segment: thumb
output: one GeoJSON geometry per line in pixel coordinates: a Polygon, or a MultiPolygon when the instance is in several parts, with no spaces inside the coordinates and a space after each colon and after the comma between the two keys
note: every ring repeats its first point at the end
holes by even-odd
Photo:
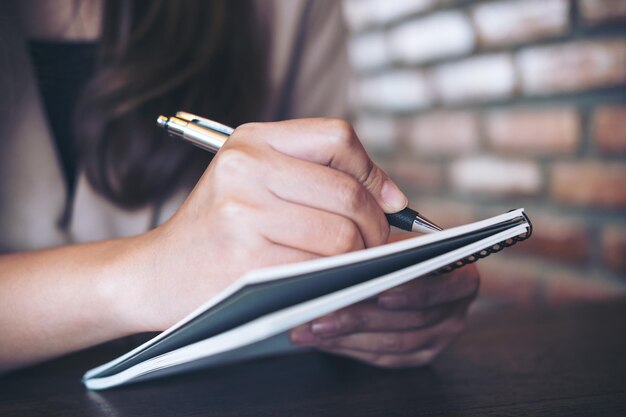
{"type": "Polygon", "coordinates": [[[388,176],[383,170],[370,160],[365,174],[361,178],[357,178],[363,185],[374,197],[385,213],[395,213],[405,208],[408,204],[408,198],[388,176]]]}

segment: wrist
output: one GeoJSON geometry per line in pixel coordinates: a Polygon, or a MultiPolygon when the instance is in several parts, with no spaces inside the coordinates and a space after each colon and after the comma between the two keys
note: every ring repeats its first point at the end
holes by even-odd
{"type": "Polygon", "coordinates": [[[106,305],[119,326],[126,335],[160,330],[155,324],[153,318],[154,316],[149,297],[151,293],[151,281],[157,268],[154,268],[154,249],[151,243],[151,232],[114,241],[114,253],[110,253],[107,257],[105,279],[100,281],[99,292],[106,305]]]}

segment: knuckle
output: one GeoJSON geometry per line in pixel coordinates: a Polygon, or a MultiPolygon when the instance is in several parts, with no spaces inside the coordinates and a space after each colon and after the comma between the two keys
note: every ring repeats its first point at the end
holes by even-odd
{"type": "Polygon", "coordinates": [[[218,217],[226,221],[231,221],[236,224],[235,220],[245,219],[249,214],[249,206],[237,200],[228,199],[219,203],[217,207],[217,211],[218,217]]]}
{"type": "Polygon", "coordinates": [[[338,194],[340,197],[337,201],[340,206],[339,213],[345,213],[348,217],[356,216],[353,218],[360,219],[358,223],[363,223],[371,225],[371,233],[368,234],[369,238],[376,240],[368,242],[368,246],[372,246],[386,243],[390,232],[390,227],[388,222],[382,211],[378,207],[367,189],[351,177],[339,182],[335,185],[340,188],[338,194]]]}
{"type": "Polygon", "coordinates": [[[351,180],[346,180],[342,187],[342,192],[344,209],[349,213],[358,213],[367,205],[368,199],[368,193],[357,181],[349,179],[351,180]]]}
{"type": "Polygon", "coordinates": [[[254,158],[250,154],[243,150],[236,148],[228,148],[220,152],[218,158],[216,158],[212,165],[216,174],[224,177],[225,178],[230,178],[242,175],[249,171],[251,169],[254,162],[254,158]]]}
{"type": "Polygon", "coordinates": [[[358,248],[361,246],[361,237],[357,225],[352,221],[345,218],[339,221],[337,229],[335,232],[334,247],[334,252],[339,253],[344,253],[349,252],[358,248]]]}
{"type": "Polygon", "coordinates": [[[329,137],[334,145],[341,148],[346,147],[350,147],[353,143],[355,137],[354,130],[351,124],[345,120],[341,119],[329,119],[326,121],[329,128],[329,137]]]}
{"type": "Polygon", "coordinates": [[[236,128],[232,136],[247,136],[253,134],[257,132],[263,127],[263,123],[253,122],[249,122],[241,125],[236,128]]]}

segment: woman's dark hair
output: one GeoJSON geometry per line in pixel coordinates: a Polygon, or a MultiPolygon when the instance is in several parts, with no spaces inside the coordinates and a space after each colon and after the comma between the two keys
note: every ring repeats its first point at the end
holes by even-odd
{"type": "Polygon", "coordinates": [[[244,122],[259,118],[266,91],[265,45],[252,2],[244,0],[191,0],[179,1],[157,0],[109,0],[104,2],[103,27],[95,74],[85,88],[77,106],[75,126],[81,163],[89,181],[96,191],[120,206],[133,208],[164,199],[185,181],[195,181],[209,161],[210,155],[180,141],[170,138],[156,126],[155,121],[159,114],[172,114],[179,109],[203,115],[235,126],[244,122]]]}

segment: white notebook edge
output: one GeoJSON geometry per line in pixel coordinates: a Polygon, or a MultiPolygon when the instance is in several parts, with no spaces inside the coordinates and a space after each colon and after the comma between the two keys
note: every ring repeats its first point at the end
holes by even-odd
{"type": "Polygon", "coordinates": [[[154,344],[206,311],[232,295],[247,285],[288,277],[294,275],[353,263],[421,246],[467,233],[522,216],[525,208],[521,208],[476,222],[452,228],[439,232],[425,235],[355,252],[298,263],[265,268],[252,271],[244,275],[222,291],[198,307],[174,325],[134,349],[119,357],[87,372],[83,378],[88,378],[131,357],[154,344]]]}
{"type": "Polygon", "coordinates": [[[431,272],[495,244],[521,234],[528,230],[528,222],[458,249],[420,263],[368,281],[261,317],[236,328],[208,339],[191,344],[140,363],[121,372],[107,377],[91,378],[92,375],[117,364],[125,355],[87,372],[82,380],[88,389],[97,390],[109,388],[129,382],[138,377],[153,372],[231,350],[254,343],[288,330],[294,327],[336,310],[373,296],[381,292],[431,272]]]}
{"type": "Polygon", "coordinates": [[[242,278],[246,285],[259,283],[268,281],[340,266],[383,256],[432,243],[479,230],[483,228],[522,216],[525,209],[521,208],[509,212],[476,222],[448,229],[435,233],[423,235],[383,245],[345,254],[297,263],[258,269],[245,274],[242,278]]]}

